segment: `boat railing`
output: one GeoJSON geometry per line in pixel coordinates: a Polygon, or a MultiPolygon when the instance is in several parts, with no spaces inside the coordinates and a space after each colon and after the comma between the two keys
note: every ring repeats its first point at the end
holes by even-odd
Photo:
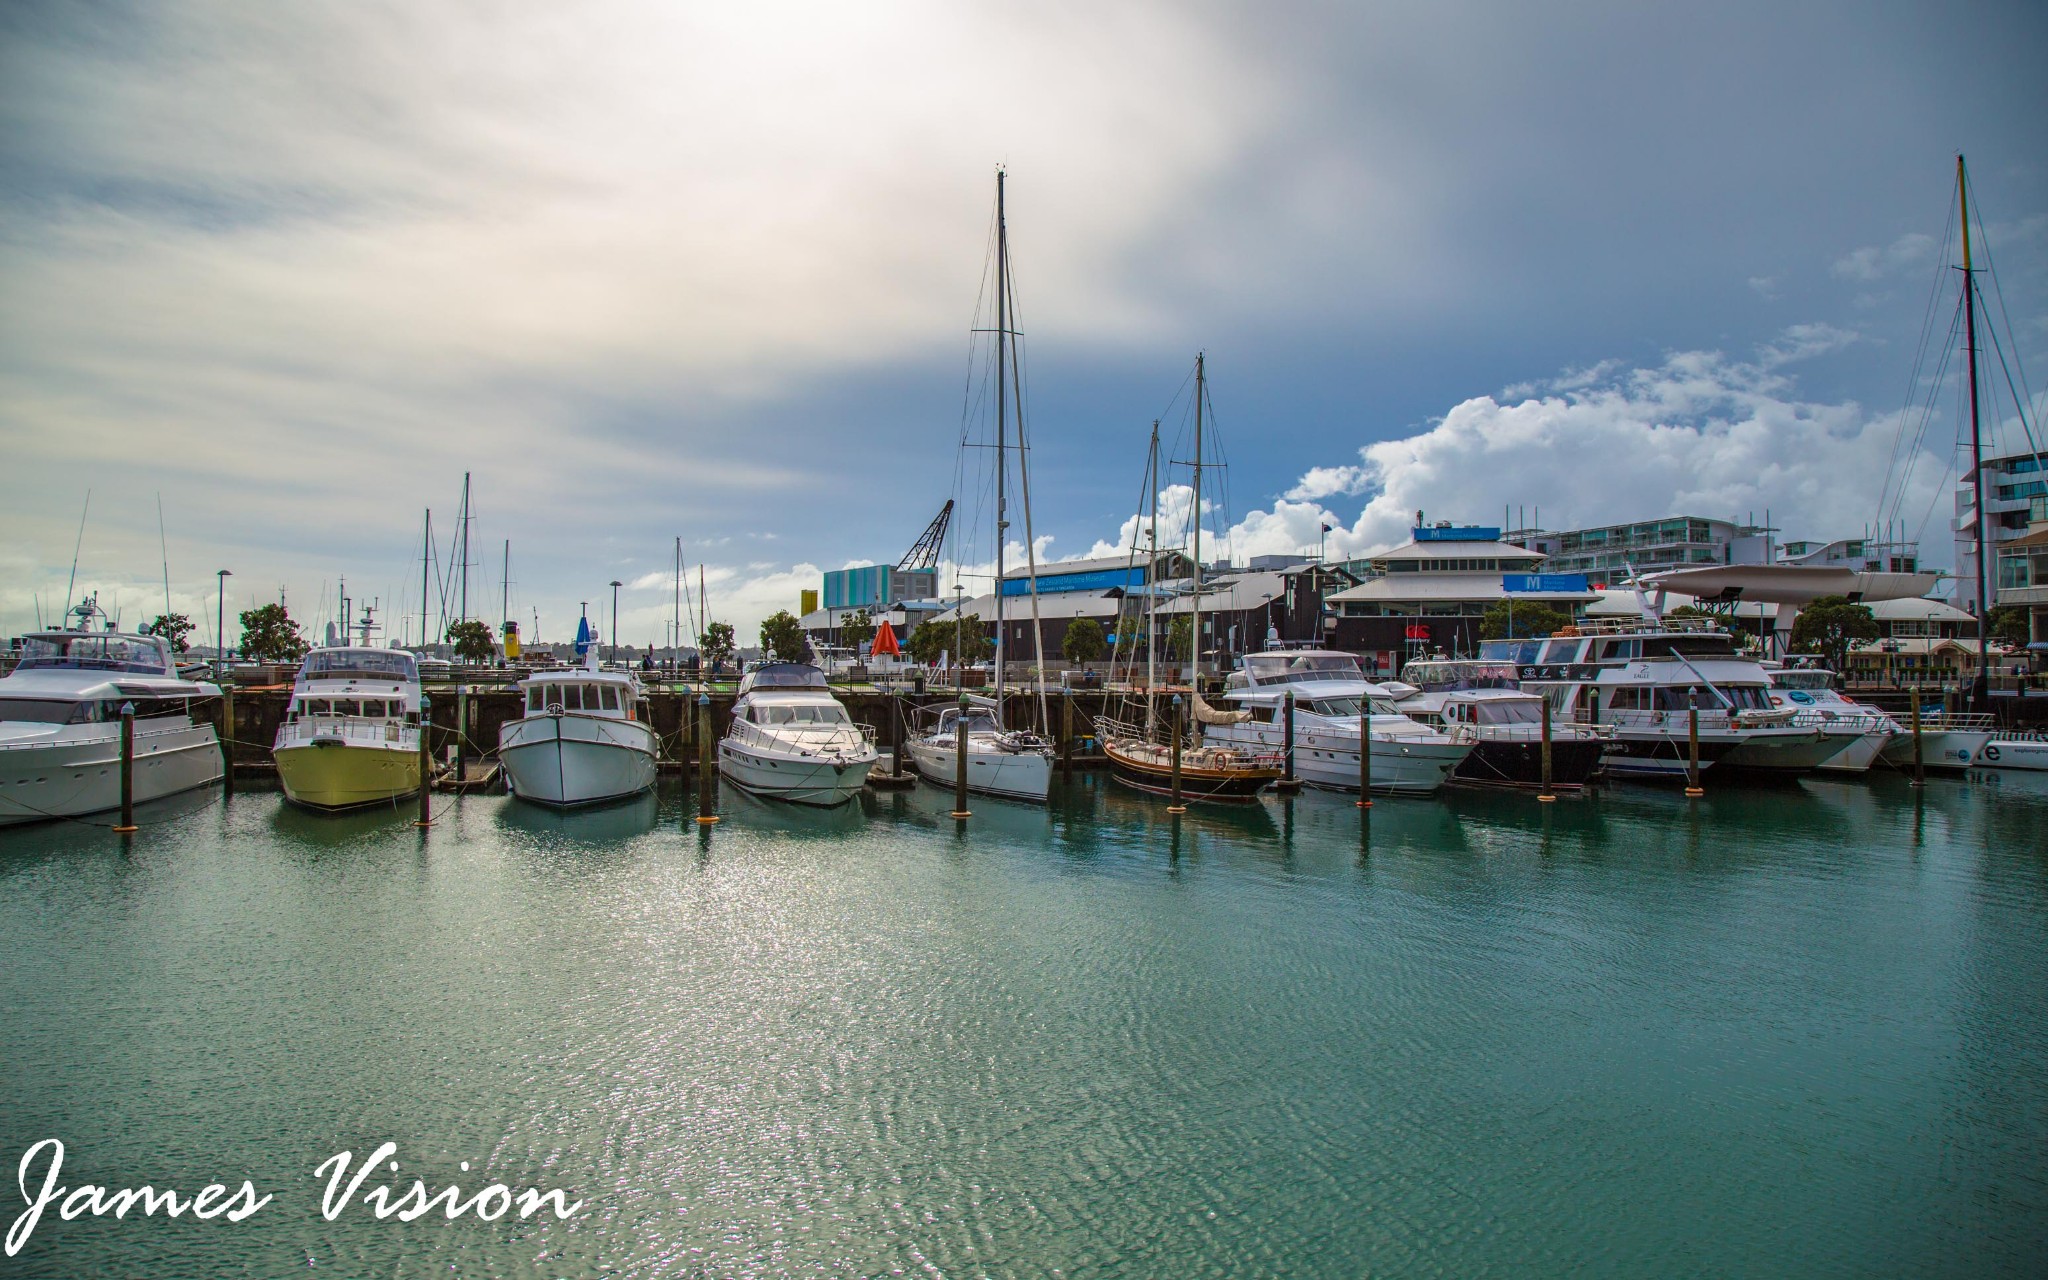
{"type": "Polygon", "coordinates": [[[858,744],[873,746],[876,741],[876,732],[873,726],[851,722],[798,724],[763,726],[750,721],[734,719],[731,724],[730,736],[761,749],[804,752],[822,755],[858,744]]]}
{"type": "Polygon", "coordinates": [[[401,745],[416,750],[418,743],[418,727],[386,719],[328,716],[301,716],[289,720],[280,727],[276,743],[279,747],[321,740],[335,740],[366,745],[401,745]]]}
{"type": "Polygon", "coordinates": [[[1966,732],[1997,731],[1996,719],[1991,713],[1971,712],[1923,712],[1919,720],[1923,731],[1955,731],[1966,732]]]}

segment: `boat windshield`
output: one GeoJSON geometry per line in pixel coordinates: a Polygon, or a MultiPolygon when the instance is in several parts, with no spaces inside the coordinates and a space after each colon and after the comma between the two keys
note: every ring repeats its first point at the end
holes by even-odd
{"type": "MultiPolygon", "coordinates": [[[[1361,697],[1328,697],[1305,700],[1302,705],[1312,713],[1333,717],[1358,717],[1361,713],[1361,697]]],[[[1394,715],[1400,714],[1385,700],[1371,699],[1371,714],[1394,715]]]]}
{"type": "Polygon", "coordinates": [[[418,682],[418,662],[413,654],[379,649],[334,649],[315,651],[307,656],[301,670],[301,677],[311,679],[329,679],[352,678],[386,679],[401,682],[418,682]]]}
{"type": "Polygon", "coordinates": [[[844,709],[837,705],[761,705],[754,708],[754,717],[758,723],[774,725],[842,725],[850,722],[844,709]]]}
{"type": "Polygon", "coordinates": [[[1541,722],[1541,703],[1537,698],[1475,701],[1471,706],[1471,721],[1482,724],[1532,724],[1541,722]]]}
{"type": "Polygon", "coordinates": [[[50,699],[8,698],[0,700],[0,723],[84,724],[96,721],[99,702],[90,700],[77,701],[50,699]]]}
{"type": "Polygon", "coordinates": [[[808,664],[778,663],[760,666],[748,673],[753,689],[777,688],[827,688],[827,682],[820,668],[808,664]]]}
{"type": "Polygon", "coordinates": [[[1340,680],[1362,680],[1363,675],[1357,659],[1349,655],[1325,653],[1293,653],[1277,652],[1248,655],[1244,660],[1253,679],[1260,684],[1340,680]]]}
{"type": "MultiPolygon", "coordinates": [[[[1000,732],[1000,727],[991,713],[977,710],[969,713],[966,718],[966,730],[970,736],[978,734],[995,734],[1000,732]]],[[[949,711],[942,716],[939,726],[941,732],[953,732],[960,718],[958,711],[949,711]]]]}
{"type": "Polygon", "coordinates": [[[1821,691],[1832,689],[1833,673],[1825,670],[1781,670],[1772,673],[1772,682],[1777,688],[1821,691]]]}
{"type": "Polygon", "coordinates": [[[174,674],[162,643],[154,638],[95,633],[60,633],[33,634],[24,639],[17,670],[48,669],[87,669],[158,675],[174,674]]]}
{"type": "Polygon", "coordinates": [[[1441,661],[1427,660],[1410,662],[1401,668],[1401,679],[1428,692],[1448,692],[1481,689],[1518,689],[1516,667],[1509,663],[1462,661],[1441,661]]]}

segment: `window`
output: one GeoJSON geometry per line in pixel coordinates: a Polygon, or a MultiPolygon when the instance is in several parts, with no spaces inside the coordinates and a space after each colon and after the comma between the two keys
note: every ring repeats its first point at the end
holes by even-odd
{"type": "Polygon", "coordinates": [[[584,705],[582,685],[560,685],[561,696],[560,701],[565,711],[582,711],[584,705]]]}
{"type": "Polygon", "coordinates": [[[92,723],[98,703],[89,701],[73,701],[50,699],[10,698],[0,702],[0,721],[20,723],[67,724],[92,723]]]}
{"type": "Polygon", "coordinates": [[[619,711],[618,690],[614,687],[608,685],[601,688],[601,705],[603,710],[614,711],[619,711]]]}
{"type": "Polygon", "coordinates": [[[541,712],[545,708],[543,686],[534,685],[528,687],[527,696],[527,712],[532,713],[541,712]]]}
{"type": "Polygon", "coordinates": [[[1638,686],[1617,687],[1609,691],[1606,703],[1607,709],[1617,711],[1637,711],[1645,709],[1647,690],[1638,686]]]}

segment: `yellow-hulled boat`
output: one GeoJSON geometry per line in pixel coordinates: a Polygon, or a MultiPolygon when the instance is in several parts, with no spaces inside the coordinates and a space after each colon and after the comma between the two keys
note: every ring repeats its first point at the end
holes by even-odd
{"type": "Polygon", "coordinates": [[[285,794],[294,803],[317,809],[335,810],[394,803],[419,792],[420,687],[417,660],[409,651],[383,648],[335,647],[309,653],[295,684],[291,704],[272,751],[285,794]]]}

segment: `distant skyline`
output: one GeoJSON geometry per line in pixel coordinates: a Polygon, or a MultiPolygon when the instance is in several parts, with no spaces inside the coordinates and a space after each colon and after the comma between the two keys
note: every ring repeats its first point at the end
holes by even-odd
{"type": "MultiPolygon", "coordinates": [[[[1558,528],[1685,514],[1737,519],[1770,509],[1787,538],[1835,539],[1896,517],[1933,565],[1950,565],[1958,416],[1950,393],[1923,438],[1899,428],[1925,317],[1948,331],[1954,153],[1967,153],[2019,365],[2048,387],[2048,95],[2038,70],[2048,13],[2040,4],[1431,5],[785,6],[15,5],[0,15],[0,634],[60,609],[83,501],[93,491],[77,581],[133,625],[162,611],[161,494],[174,605],[212,638],[215,570],[229,567],[229,615],[279,596],[316,633],[342,577],[397,630],[418,585],[421,509],[432,506],[444,556],[465,469],[475,473],[472,610],[497,624],[501,544],[511,539],[513,617],[566,640],[584,600],[602,624],[620,579],[621,643],[664,639],[675,538],[742,639],[831,567],[896,560],[947,498],[960,498],[961,559],[986,567],[990,513],[957,444],[998,164],[1006,167],[1029,408],[1035,531],[1051,559],[1118,551],[1140,505],[1146,434],[1206,350],[1227,467],[1204,525],[1222,555],[1316,550],[1356,556],[1401,540],[1413,513],[1486,525],[1523,506],[1558,528]]],[[[1993,419],[1986,447],[2024,447],[2014,423],[1993,419]]]]}

